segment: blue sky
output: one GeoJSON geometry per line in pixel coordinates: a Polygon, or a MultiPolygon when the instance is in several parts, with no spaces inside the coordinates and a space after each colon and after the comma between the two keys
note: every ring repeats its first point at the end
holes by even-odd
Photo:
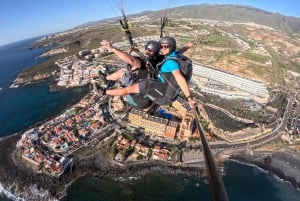
{"type": "Polygon", "coordinates": [[[16,41],[37,36],[63,31],[84,23],[112,17],[120,16],[121,14],[118,7],[123,6],[126,14],[132,14],[147,10],[159,10],[171,7],[193,4],[201,4],[205,3],[214,4],[231,4],[246,5],[272,12],[277,12],[287,16],[292,16],[300,18],[300,0],[223,0],[213,1],[191,0],[1,0],[0,15],[0,45],[7,44],[16,41]]]}

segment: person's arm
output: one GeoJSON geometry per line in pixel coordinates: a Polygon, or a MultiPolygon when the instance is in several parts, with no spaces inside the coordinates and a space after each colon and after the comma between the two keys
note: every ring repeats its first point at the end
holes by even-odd
{"type": "Polygon", "coordinates": [[[194,43],[193,45],[193,42],[190,42],[184,45],[184,46],[177,50],[177,51],[179,54],[183,54],[185,52],[189,49],[193,47],[194,43]]]}
{"type": "Polygon", "coordinates": [[[109,51],[114,53],[115,54],[122,60],[126,63],[130,65],[134,69],[140,68],[141,64],[140,60],[137,58],[127,53],[116,48],[109,42],[105,40],[99,43],[109,51]]]}
{"type": "Polygon", "coordinates": [[[191,95],[191,93],[188,85],[185,79],[181,73],[180,70],[174,70],[176,71],[172,71],[172,73],[178,85],[186,97],[187,100],[190,106],[192,107],[194,106],[196,102],[193,99],[191,95]]]}

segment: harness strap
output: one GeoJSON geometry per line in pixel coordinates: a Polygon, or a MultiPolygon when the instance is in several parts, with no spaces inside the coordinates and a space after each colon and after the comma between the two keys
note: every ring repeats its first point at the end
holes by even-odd
{"type": "Polygon", "coordinates": [[[163,61],[159,63],[154,67],[150,60],[143,54],[137,49],[135,49],[136,54],[142,59],[145,61],[146,65],[147,65],[151,68],[147,68],[148,73],[147,77],[146,88],[146,94],[149,94],[149,80],[153,79],[153,77],[151,77],[151,70],[152,70],[161,76],[166,82],[174,91],[174,93],[173,97],[168,97],[172,100],[176,99],[175,98],[179,93],[180,89],[177,88],[179,87],[175,87],[170,81],[160,70],[158,66],[160,66],[170,58],[167,58],[163,60],[163,61]]]}
{"type": "Polygon", "coordinates": [[[168,83],[169,86],[175,90],[178,88],[174,86],[166,77],[166,76],[163,75],[163,74],[158,67],[158,66],[162,66],[164,62],[165,62],[170,59],[173,59],[170,57],[168,57],[163,60],[163,61],[156,65],[156,69],[155,69],[160,75],[161,76],[162,76],[164,80],[168,83]]]}
{"type": "Polygon", "coordinates": [[[162,18],[161,16],[161,21],[160,34],[160,38],[164,37],[163,36],[164,28],[167,22],[167,18],[168,17],[164,16],[162,18]]]}

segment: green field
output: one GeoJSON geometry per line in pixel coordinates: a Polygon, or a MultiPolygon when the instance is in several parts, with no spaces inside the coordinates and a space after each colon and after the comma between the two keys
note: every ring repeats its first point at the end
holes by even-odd
{"type": "Polygon", "coordinates": [[[260,55],[251,53],[243,53],[240,55],[244,58],[248,59],[252,61],[257,62],[264,64],[268,61],[268,58],[265,56],[260,55]]]}
{"type": "Polygon", "coordinates": [[[229,39],[225,36],[223,36],[217,33],[216,33],[209,35],[200,42],[203,43],[207,45],[219,47],[229,47],[231,43],[229,39]]]}

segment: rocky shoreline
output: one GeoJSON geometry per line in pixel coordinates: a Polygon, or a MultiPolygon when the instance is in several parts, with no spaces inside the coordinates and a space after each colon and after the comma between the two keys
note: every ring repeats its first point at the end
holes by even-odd
{"type": "Polygon", "coordinates": [[[270,174],[275,175],[281,179],[282,179],[289,182],[295,187],[300,190],[300,154],[295,152],[285,151],[278,151],[276,152],[256,152],[252,155],[243,154],[237,154],[232,157],[232,159],[249,164],[252,164],[269,172],[270,174]]]}
{"type": "Polygon", "coordinates": [[[114,178],[130,176],[140,176],[146,174],[151,171],[160,171],[166,174],[183,174],[189,176],[199,176],[203,173],[200,168],[190,167],[178,167],[166,162],[158,161],[144,163],[136,165],[137,164],[120,165],[112,163],[109,158],[105,153],[78,161],[77,161],[72,169],[59,178],[55,178],[44,174],[40,174],[33,171],[17,156],[16,142],[20,139],[21,133],[6,137],[0,139],[0,149],[2,150],[0,153],[1,158],[0,171],[0,182],[5,190],[9,191],[17,197],[28,198],[33,201],[38,200],[58,200],[65,195],[67,187],[79,178],[87,174],[90,174],[97,178],[106,177],[110,177],[114,178]],[[36,191],[40,193],[32,193],[36,191]]]}
{"type": "MultiPolygon", "coordinates": [[[[96,178],[109,177],[115,178],[133,176],[141,176],[153,171],[158,171],[165,174],[180,174],[188,176],[195,176],[200,177],[205,171],[203,166],[194,167],[192,166],[178,166],[167,162],[159,161],[150,161],[145,163],[121,165],[113,163],[104,152],[83,160],[77,161],[74,166],[70,171],[59,178],[55,178],[47,175],[34,172],[21,160],[17,159],[16,143],[20,138],[20,134],[17,134],[0,139],[1,158],[0,171],[0,182],[4,188],[12,193],[17,197],[28,198],[33,201],[38,200],[58,200],[64,196],[68,187],[79,178],[87,174],[89,174],[96,178]]],[[[279,177],[292,183],[296,188],[300,188],[300,164],[299,155],[292,155],[296,153],[283,152],[269,153],[262,153],[258,152],[253,155],[247,155],[243,153],[234,156],[233,159],[243,162],[253,164],[266,170],[279,177]]]]}

